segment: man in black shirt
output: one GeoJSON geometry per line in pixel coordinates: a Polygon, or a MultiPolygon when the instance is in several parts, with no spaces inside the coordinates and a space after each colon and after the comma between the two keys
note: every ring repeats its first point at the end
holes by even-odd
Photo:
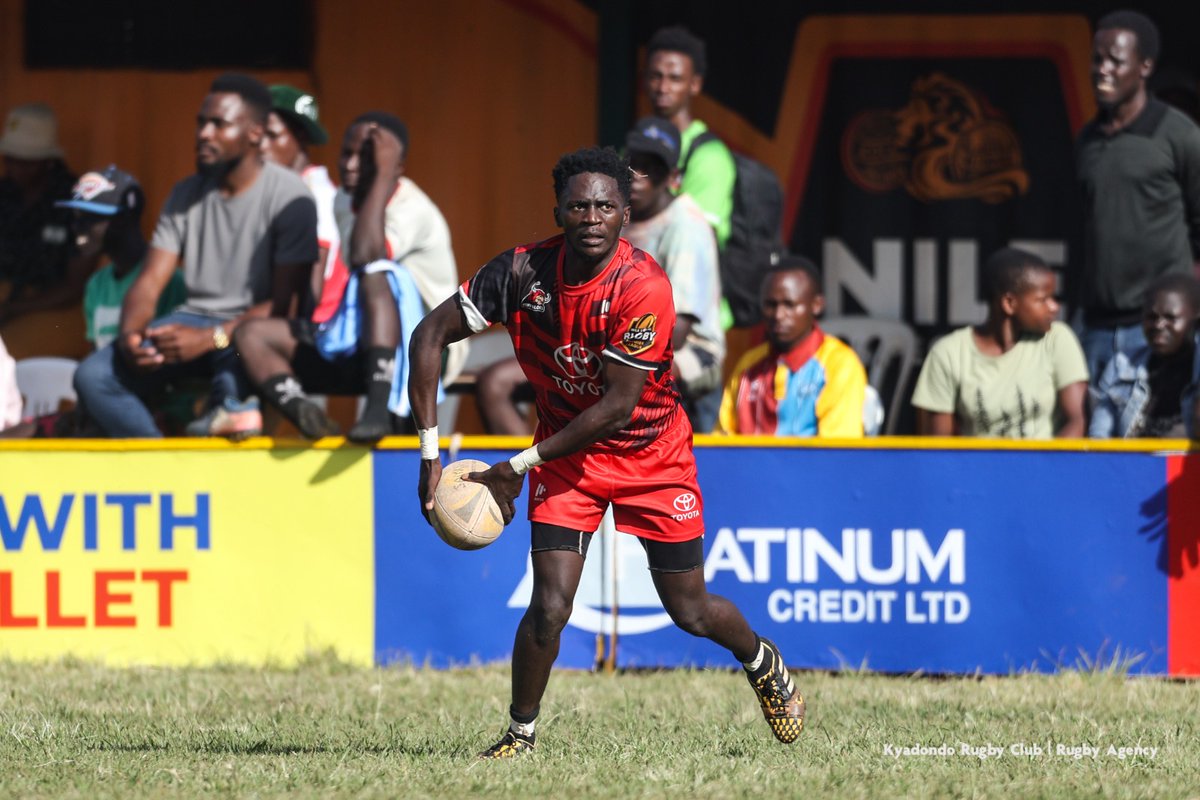
{"type": "Polygon", "coordinates": [[[1137,12],[1119,11],[1100,19],[1094,39],[1092,76],[1099,112],[1080,134],[1077,149],[1077,169],[1083,194],[1085,227],[1082,303],[1084,322],[1081,338],[1094,386],[1116,353],[1130,354],[1146,345],[1140,323],[1142,302],[1152,282],[1167,274],[1190,274],[1200,245],[1200,129],[1185,115],[1148,94],[1146,84],[1159,56],[1159,34],[1153,22],[1137,12]]]}

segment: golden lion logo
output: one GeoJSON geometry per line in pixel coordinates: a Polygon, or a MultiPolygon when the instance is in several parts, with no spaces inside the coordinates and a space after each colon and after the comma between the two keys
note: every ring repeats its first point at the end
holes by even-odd
{"type": "Polygon", "coordinates": [[[902,186],[913,198],[924,201],[976,198],[996,204],[1028,191],[1029,175],[1023,168],[1020,144],[1011,126],[994,112],[985,113],[986,101],[964,84],[938,72],[915,81],[908,104],[897,111],[873,109],[860,113],[849,123],[842,140],[842,162],[850,178],[866,191],[887,192],[902,186]]]}
{"type": "Polygon", "coordinates": [[[656,337],[656,314],[646,314],[633,320],[622,338],[622,346],[629,355],[636,355],[649,349],[653,344],[656,337]]]}

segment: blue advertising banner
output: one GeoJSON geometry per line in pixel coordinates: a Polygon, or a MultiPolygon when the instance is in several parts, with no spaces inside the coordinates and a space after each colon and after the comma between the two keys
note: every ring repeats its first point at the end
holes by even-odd
{"type": "MultiPolygon", "coordinates": [[[[1167,672],[1167,579],[1157,561],[1167,517],[1164,458],[1146,453],[855,450],[764,447],[696,447],[706,520],[706,578],[711,589],[737,603],[757,631],[778,641],[790,664],[817,668],[866,667],[880,671],[982,672],[1041,671],[1108,660],[1118,653],[1140,657],[1133,671],[1167,672]]],[[[528,527],[523,496],[516,520],[495,544],[476,552],[458,552],[443,544],[420,517],[416,499],[417,453],[382,450],[375,452],[376,586],[376,656],[382,662],[405,658],[437,666],[506,659],[529,596],[528,527]]],[[[733,665],[726,651],[677,631],[656,599],[641,550],[633,536],[607,536],[593,544],[557,665],[584,669],[596,663],[598,637],[617,640],[618,666],[733,665]]],[[[457,456],[495,463],[509,451],[463,451],[457,456]]]]}
{"type": "MultiPolygon", "coordinates": [[[[1005,672],[1026,669],[1048,670],[1129,652],[1143,657],[1134,670],[1166,672],[1167,582],[1157,563],[1160,537],[1167,532],[1163,458],[1140,453],[879,451],[696,448],[707,519],[706,576],[710,589],[734,601],[759,633],[776,639],[791,664],[822,668],[866,666],[880,671],[1005,672]]],[[[620,653],[624,665],[696,663],[729,664],[729,656],[708,643],[697,643],[677,631],[666,629],[621,640],[620,653]]]]}
{"type": "MultiPolygon", "coordinates": [[[[416,664],[443,667],[509,659],[516,628],[529,603],[533,577],[529,569],[529,526],[527,520],[527,490],[517,501],[517,518],[494,543],[478,551],[458,551],[446,545],[423,519],[417,499],[418,451],[378,450],[374,452],[375,510],[376,660],[382,664],[407,659],[416,664]]],[[[596,635],[571,625],[563,632],[558,666],[590,669],[596,661],[596,635]]],[[[511,451],[462,450],[457,459],[478,459],[491,464],[511,456],[511,451]]]]}

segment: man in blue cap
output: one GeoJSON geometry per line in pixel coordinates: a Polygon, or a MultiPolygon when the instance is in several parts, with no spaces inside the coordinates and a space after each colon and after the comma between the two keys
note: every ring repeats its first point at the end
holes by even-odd
{"type": "Polygon", "coordinates": [[[666,272],[671,283],[677,318],[673,336],[674,353],[673,374],[682,396],[684,409],[696,433],[711,433],[715,428],[722,395],[721,379],[726,337],[720,323],[721,290],[717,241],[701,207],[686,192],[677,196],[672,191],[679,183],[680,132],[671,121],[660,117],[645,117],[628,132],[625,145],[632,172],[630,203],[630,222],[622,233],[633,245],[651,254],[666,272]]]}

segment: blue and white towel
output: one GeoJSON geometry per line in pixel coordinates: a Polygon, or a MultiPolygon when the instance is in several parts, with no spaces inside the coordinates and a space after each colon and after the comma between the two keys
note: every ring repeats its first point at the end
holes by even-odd
{"type": "MultiPolygon", "coordinates": [[[[388,408],[395,415],[407,417],[411,412],[407,389],[409,370],[408,347],[414,330],[424,315],[424,307],[416,285],[408,270],[403,266],[387,260],[379,260],[351,273],[337,311],[330,319],[320,325],[316,338],[316,346],[320,354],[329,361],[352,355],[357,351],[363,333],[364,315],[360,312],[358,283],[361,274],[386,273],[400,318],[400,339],[395,355],[395,368],[388,408]]],[[[444,392],[439,379],[436,399],[439,404],[444,400],[444,392]]]]}

